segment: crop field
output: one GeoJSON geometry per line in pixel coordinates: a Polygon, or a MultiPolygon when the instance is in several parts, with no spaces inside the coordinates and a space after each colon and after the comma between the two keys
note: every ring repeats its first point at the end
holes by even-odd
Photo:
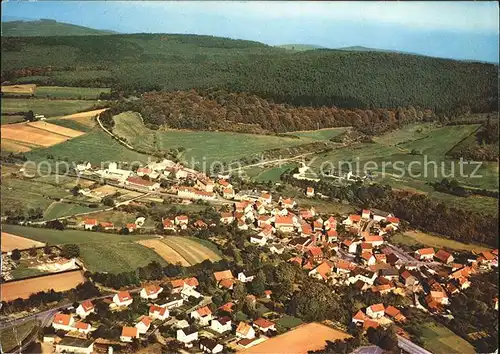
{"type": "Polygon", "coordinates": [[[30,151],[31,149],[35,147],[35,146],[27,144],[26,145],[18,142],[7,139],[1,139],[0,142],[0,147],[3,153],[11,153],[9,152],[15,153],[22,153],[30,151]]]}
{"type": "Polygon", "coordinates": [[[1,87],[1,91],[3,94],[20,95],[30,95],[34,94],[36,88],[36,84],[19,84],[15,85],[2,85],[1,87]]]}
{"type": "Polygon", "coordinates": [[[423,245],[429,247],[440,248],[444,247],[459,251],[470,251],[481,252],[489,249],[490,248],[479,245],[473,244],[467,244],[457,241],[448,239],[441,236],[436,236],[427,233],[414,231],[410,231],[403,233],[399,233],[393,236],[392,239],[395,242],[403,244],[410,246],[417,245],[423,245]]]}
{"type": "Polygon", "coordinates": [[[269,339],[261,343],[239,352],[244,354],[257,353],[261,354],[268,353],[278,353],[283,351],[283,348],[293,348],[293,353],[306,353],[310,351],[320,350],[324,348],[327,340],[332,341],[346,339],[350,337],[350,335],[346,333],[326,326],[318,323],[311,323],[305,324],[285,333],[269,339]]]}
{"type": "MultiPolygon", "coordinates": [[[[137,215],[133,213],[128,213],[123,211],[113,210],[103,211],[92,214],[92,218],[94,218],[100,221],[106,221],[111,222],[117,227],[125,226],[128,223],[132,223],[136,221],[137,215]]],[[[151,217],[147,217],[143,226],[146,227],[155,227],[156,221],[151,217]]],[[[85,220],[86,216],[79,216],[74,218],[77,222],[81,222],[85,220]]]]}
{"type": "Polygon", "coordinates": [[[83,274],[83,271],[77,270],[75,271],[62,273],[58,273],[41,277],[26,279],[4,283],[0,285],[2,296],[2,301],[10,301],[19,298],[27,299],[33,293],[44,291],[49,291],[52,289],[57,292],[70,290],[74,288],[85,281],[83,274]]]}
{"type": "Polygon", "coordinates": [[[20,325],[3,329],[0,332],[0,342],[2,346],[2,350],[6,353],[10,352],[17,347],[18,343],[17,339],[22,342],[34,329],[37,325],[37,321],[33,319],[24,322],[20,325]]]}
{"type": "Polygon", "coordinates": [[[84,135],[50,147],[49,148],[34,150],[26,154],[27,158],[36,162],[46,160],[47,155],[51,155],[60,160],[66,158],[69,162],[88,161],[92,164],[100,166],[101,162],[110,161],[130,162],[139,161],[143,163],[148,162],[148,156],[129,150],[123,146],[104,132],[96,129],[84,135]]]}
{"type": "MultiPolygon", "coordinates": [[[[152,250],[139,244],[132,242],[116,242],[112,243],[106,242],[100,242],[98,243],[88,243],[80,244],[80,257],[88,269],[93,272],[105,272],[118,273],[126,271],[132,271],[136,269],[140,266],[145,266],[151,262],[156,261],[163,265],[167,265],[162,257],[152,250]]],[[[129,236],[122,236],[126,240],[129,236]]]]}
{"type": "Polygon", "coordinates": [[[267,169],[265,169],[261,172],[256,176],[257,177],[252,178],[258,182],[268,182],[266,181],[279,182],[280,180],[280,176],[286,171],[292,169],[298,165],[295,164],[287,164],[280,167],[275,167],[267,169]]]}
{"type": "MultiPolygon", "coordinates": [[[[202,243],[192,239],[180,236],[166,236],[161,241],[178,254],[190,265],[196,264],[208,259],[213,262],[217,261],[221,259],[220,254],[216,251],[215,246],[211,247],[208,247],[202,243]]],[[[166,256],[166,249],[162,248],[162,253],[166,256]]],[[[153,247],[160,247],[157,245],[153,245],[153,247]]],[[[177,259],[176,257],[171,259],[177,259]]]]}
{"type": "Polygon", "coordinates": [[[83,133],[73,129],[67,128],[49,123],[45,121],[37,121],[35,122],[30,122],[26,123],[26,125],[32,127],[49,132],[49,133],[53,133],[65,136],[72,138],[82,135],[83,135],[83,133]]]}
{"type": "Polygon", "coordinates": [[[50,119],[50,123],[56,125],[83,132],[89,132],[95,127],[96,123],[96,122],[92,120],[94,119],[90,117],[89,118],[81,119],[83,118],[75,119],[61,119],[57,118],[53,119],[50,119]]]}
{"type": "Polygon", "coordinates": [[[424,348],[435,354],[473,354],[475,351],[472,345],[442,325],[440,325],[433,323],[427,323],[420,328],[422,331],[422,338],[424,342],[424,348]]]}
{"type": "Polygon", "coordinates": [[[46,208],[45,212],[44,210],[43,220],[50,220],[76,214],[88,212],[93,212],[99,209],[97,208],[92,208],[84,206],[77,204],[73,204],[61,202],[54,202],[46,208]]]}
{"type": "Polygon", "coordinates": [[[11,124],[23,122],[25,119],[24,115],[1,115],[1,123],[2,125],[7,124],[11,124]]]}
{"type": "Polygon", "coordinates": [[[32,247],[40,247],[44,246],[44,243],[18,236],[5,232],[1,232],[1,252],[9,252],[17,248],[18,250],[28,249],[32,247]]]}
{"type": "Polygon", "coordinates": [[[107,88],[99,88],[77,87],[48,86],[38,86],[34,92],[36,97],[58,98],[89,99],[97,99],[101,93],[109,93],[111,89],[107,88]]]}
{"type": "Polygon", "coordinates": [[[328,140],[332,138],[341,134],[350,129],[349,127],[341,127],[337,128],[326,128],[317,130],[303,131],[297,131],[288,133],[287,135],[290,135],[317,140],[328,140]]]}
{"type": "Polygon", "coordinates": [[[95,105],[96,101],[84,100],[61,100],[39,99],[11,98],[6,98],[1,101],[2,108],[2,112],[8,113],[27,112],[31,110],[36,114],[41,114],[47,117],[61,116],[75,113],[79,111],[91,109],[95,105]]]}
{"type": "Polygon", "coordinates": [[[143,240],[136,242],[154,251],[166,261],[172,264],[176,264],[180,263],[183,266],[190,266],[191,264],[183,257],[173,249],[164,242],[160,240],[156,239],[152,239],[150,240],[143,240]]]}

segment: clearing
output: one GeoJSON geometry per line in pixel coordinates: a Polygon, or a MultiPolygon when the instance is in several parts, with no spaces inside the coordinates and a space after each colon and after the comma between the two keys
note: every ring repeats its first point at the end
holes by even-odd
{"type": "Polygon", "coordinates": [[[161,240],[171,248],[182,256],[189,264],[193,265],[202,262],[207,259],[213,262],[217,261],[221,259],[220,255],[216,252],[214,248],[210,248],[197,241],[192,238],[188,238],[180,236],[166,236],[161,240]]]}
{"type": "Polygon", "coordinates": [[[409,231],[402,234],[398,233],[391,238],[395,242],[403,244],[410,246],[421,244],[429,247],[440,248],[444,247],[455,250],[460,251],[471,251],[480,252],[491,249],[480,245],[462,243],[458,241],[453,240],[442,237],[432,235],[427,233],[416,231],[409,231]]]}
{"type": "Polygon", "coordinates": [[[11,98],[4,98],[2,101],[2,112],[7,113],[27,112],[31,110],[36,114],[41,114],[47,117],[61,116],[76,113],[80,111],[91,109],[95,105],[96,101],[86,100],[61,100],[39,99],[11,98]]]}
{"type": "Polygon", "coordinates": [[[19,280],[0,284],[1,294],[2,294],[1,301],[11,301],[20,298],[27,299],[31,294],[43,291],[48,291],[52,289],[57,292],[73,289],[78,285],[84,282],[85,278],[82,270],[77,270],[75,271],[60,273],[33,278],[19,280]]]}
{"type": "Polygon", "coordinates": [[[17,248],[18,250],[28,249],[34,247],[42,247],[45,243],[40,242],[29,239],[19,236],[15,235],[5,232],[1,232],[1,252],[9,252],[17,248]]]}
{"type": "Polygon", "coordinates": [[[345,132],[352,128],[348,127],[340,127],[338,128],[325,128],[316,130],[300,131],[296,131],[287,133],[287,135],[290,135],[317,140],[328,140],[345,132]]]}
{"type": "Polygon", "coordinates": [[[111,89],[107,88],[100,88],[78,87],[49,86],[37,86],[35,92],[35,97],[46,97],[74,99],[98,99],[101,93],[109,93],[111,89]]]}
{"type": "Polygon", "coordinates": [[[471,354],[475,353],[473,346],[469,343],[444,326],[429,322],[422,326],[421,325],[422,334],[422,338],[424,342],[424,348],[435,354],[450,354],[454,353],[459,354],[471,354]]]}
{"type": "Polygon", "coordinates": [[[345,339],[350,337],[350,335],[344,332],[326,326],[319,323],[312,323],[304,324],[290,331],[267,340],[250,348],[243,350],[239,353],[257,353],[261,354],[268,353],[277,353],[282,352],[285,347],[287,353],[294,353],[300,354],[322,349],[326,346],[326,340],[333,341],[340,339],[345,339]]]}
{"type": "Polygon", "coordinates": [[[177,264],[179,263],[183,266],[190,266],[191,264],[184,258],[178,253],[166,244],[166,243],[156,239],[150,239],[152,240],[147,240],[135,241],[138,243],[153,250],[160,255],[163,259],[169,263],[173,264],[177,264]]]}

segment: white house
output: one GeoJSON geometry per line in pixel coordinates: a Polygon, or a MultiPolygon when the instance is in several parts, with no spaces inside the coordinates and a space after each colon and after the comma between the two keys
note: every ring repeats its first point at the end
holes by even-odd
{"type": "Polygon", "coordinates": [[[76,167],[76,171],[78,172],[82,172],[91,169],[91,165],[90,162],[86,162],[86,163],[77,164],[76,167]]]}
{"type": "Polygon", "coordinates": [[[231,318],[227,316],[226,316],[215,319],[214,318],[211,322],[211,329],[219,333],[222,333],[227,331],[231,331],[231,318]]]}
{"type": "Polygon", "coordinates": [[[266,244],[267,240],[267,238],[263,236],[252,234],[250,237],[250,243],[260,246],[264,246],[266,244]]]}
{"type": "Polygon", "coordinates": [[[93,346],[95,341],[91,339],[84,339],[73,337],[68,336],[63,338],[55,346],[55,353],[73,353],[90,354],[95,352],[93,346]]]}
{"type": "Polygon", "coordinates": [[[395,216],[391,213],[375,209],[372,211],[373,219],[373,220],[377,222],[386,221],[387,218],[389,217],[393,217],[395,216]]]}
{"type": "Polygon", "coordinates": [[[204,338],[199,341],[200,349],[207,353],[218,353],[222,352],[223,348],[223,346],[215,341],[211,339],[204,338]]]}
{"type": "Polygon", "coordinates": [[[163,321],[167,318],[169,317],[169,311],[167,307],[163,307],[155,305],[151,305],[149,309],[149,315],[152,319],[157,320],[163,321]]]}
{"type": "Polygon", "coordinates": [[[238,338],[247,339],[251,339],[255,338],[255,332],[254,328],[250,325],[244,322],[240,322],[236,330],[236,335],[238,338]]]}
{"type": "Polygon", "coordinates": [[[244,272],[239,272],[237,277],[239,281],[243,282],[244,283],[253,281],[253,280],[255,277],[255,275],[247,272],[246,276],[244,272]]]}
{"type": "Polygon", "coordinates": [[[79,305],[76,310],[76,314],[81,318],[83,319],[89,315],[91,313],[95,312],[95,308],[91,301],[90,300],[86,300],[79,305]]]}
{"type": "Polygon", "coordinates": [[[314,195],[314,188],[310,187],[307,187],[306,192],[306,196],[309,197],[313,197],[314,195]]]}
{"type": "Polygon", "coordinates": [[[73,329],[74,325],[74,320],[72,316],[68,314],[58,313],[57,313],[54,318],[52,323],[52,327],[56,330],[60,330],[69,331],[73,329]]]}
{"type": "Polygon", "coordinates": [[[140,296],[141,298],[146,299],[157,299],[159,294],[163,291],[163,288],[157,285],[153,284],[149,285],[148,285],[141,289],[140,296]]]}
{"type": "Polygon", "coordinates": [[[84,323],[84,322],[79,321],[75,323],[74,327],[78,332],[82,333],[87,334],[92,330],[92,326],[88,323],[84,323]]]}
{"type": "Polygon", "coordinates": [[[147,316],[143,316],[142,318],[135,326],[138,330],[140,334],[144,334],[149,330],[151,322],[152,322],[152,318],[151,318],[147,316]]]}
{"type": "Polygon", "coordinates": [[[177,332],[176,339],[181,342],[187,344],[188,344],[196,340],[198,340],[198,333],[195,329],[185,328],[181,328],[183,329],[178,329],[177,332]]]}
{"type": "Polygon", "coordinates": [[[361,218],[366,220],[370,219],[371,211],[369,210],[362,210],[361,218]]]}
{"type": "Polygon", "coordinates": [[[435,252],[434,248],[423,248],[416,251],[415,252],[415,258],[419,259],[420,260],[433,260],[435,253],[435,252]]]}
{"type": "Polygon", "coordinates": [[[275,226],[276,229],[281,231],[284,232],[291,232],[294,230],[294,226],[296,222],[292,216],[283,216],[277,215],[274,222],[275,226]]]}
{"type": "Polygon", "coordinates": [[[131,341],[135,338],[139,338],[139,332],[138,328],[134,327],[123,327],[122,330],[121,337],[120,335],[120,340],[123,342],[133,342],[131,341]]]}
{"type": "Polygon", "coordinates": [[[270,330],[274,331],[276,330],[275,325],[275,323],[270,321],[263,318],[259,318],[253,322],[253,325],[261,331],[264,332],[266,332],[270,330]]]}
{"type": "Polygon", "coordinates": [[[270,252],[274,254],[283,254],[285,247],[283,245],[279,244],[274,244],[270,246],[270,252]]]}
{"type": "Polygon", "coordinates": [[[183,299],[187,300],[191,297],[194,297],[198,299],[202,297],[202,295],[192,287],[184,287],[180,293],[183,298],[183,299]]]}
{"type": "Polygon", "coordinates": [[[98,223],[97,219],[86,219],[84,222],[84,229],[87,230],[91,230],[98,225],[98,223]]]}
{"type": "Polygon", "coordinates": [[[205,306],[203,307],[198,309],[190,313],[190,317],[195,319],[199,321],[199,325],[202,326],[208,326],[213,316],[211,310],[207,307],[209,306],[205,306]]]}
{"type": "Polygon", "coordinates": [[[383,304],[381,303],[377,304],[375,304],[368,307],[367,307],[366,311],[366,315],[374,319],[382,318],[383,317],[385,313],[385,309],[383,304]]]}
{"type": "Polygon", "coordinates": [[[128,306],[133,302],[133,298],[131,296],[128,291],[122,291],[113,296],[113,302],[118,306],[128,306]]]}

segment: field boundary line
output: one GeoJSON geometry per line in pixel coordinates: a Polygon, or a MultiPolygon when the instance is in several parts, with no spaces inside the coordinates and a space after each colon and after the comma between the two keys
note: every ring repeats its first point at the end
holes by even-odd
{"type": "Polygon", "coordinates": [[[479,129],[481,129],[482,125],[479,125],[477,128],[468,135],[462,139],[454,145],[447,151],[444,154],[445,158],[446,156],[450,156],[448,154],[459,145],[467,139],[474,134],[476,134],[479,129]]]}

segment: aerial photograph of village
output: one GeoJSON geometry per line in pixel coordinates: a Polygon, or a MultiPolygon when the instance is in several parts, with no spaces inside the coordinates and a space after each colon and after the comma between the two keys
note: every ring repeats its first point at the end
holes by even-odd
{"type": "Polygon", "coordinates": [[[285,1],[26,1],[1,2],[1,137],[0,142],[1,200],[0,353],[112,353],[371,354],[451,354],[498,353],[499,49],[499,4],[494,1],[337,2],[285,1]]]}

